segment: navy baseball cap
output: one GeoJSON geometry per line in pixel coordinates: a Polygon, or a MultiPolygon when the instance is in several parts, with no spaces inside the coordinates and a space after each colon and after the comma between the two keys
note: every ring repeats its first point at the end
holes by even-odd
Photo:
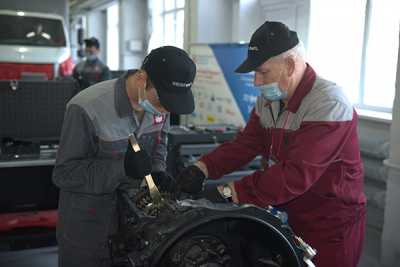
{"type": "Polygon", "coordinates": [[[196,73],[196,65],[186,52],[179,48],[171,46],[165,46],[152,50],[150,53],[143,61],[142,68],[145,70],[154,86],[157,91],[161,105],[166,108],[169,112],[176,114],[191,114],[194,110],[194,98],[191,89],[196,73]]]}
{"type": "Polygon", "coordinates": [[[97,48],[98,49],[100,48],[100,44],[97,38],[93,37],[89,38],[84,40],[86,48],[87,47],[93,47],[93,46],[97,48]]]}
{"type": "Polygon", "coordinates": [[[245,73],[253,71],[262,64],[269,59],[282,53],[296,46],[299,42],[299,40],[296,32],[291,30],[284,24],[280,22],[271,21],[267,21],[257,29],[253,34],[250,41],[248,48],[248,54],[247,58],[235,71],[239,73],[245,73]]]}

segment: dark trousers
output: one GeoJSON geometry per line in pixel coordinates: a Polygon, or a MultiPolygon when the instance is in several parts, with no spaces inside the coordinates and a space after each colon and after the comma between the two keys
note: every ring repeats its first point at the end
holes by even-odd
{"type": "Polygon", "coordinates": [[[362,252],[364,239],[366,218],[365,214],[364,212],[356,222],[343,228],[343,231],[339,238],[322,241],[316,241],[312,246],[318,249],[318,253],[313,261],[317,267],[357,267],[362,252]]]}
{"type": "Polygon", "coordinates": [[[58,253],[58,259],[59,267],[110,267],[111,263],[107,253],[102,252],[90,249],[84,249],[77,247],[73,246],[72,244],[68,244],[68,241],[58,239],[59,246],[58,253]]]}

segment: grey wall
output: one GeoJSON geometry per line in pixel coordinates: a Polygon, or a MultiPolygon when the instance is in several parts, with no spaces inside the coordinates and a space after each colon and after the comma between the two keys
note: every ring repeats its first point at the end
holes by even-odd
{"type": "Polygon", "coordinates": [[[87,30],[86,37],[95,37],[99,40],[100,44],[100,51],[99,58],[104,62],[106,62],[106,58],[107,24],[106,11],[98,9],[93,11],[89,12],[87,18],[87,30]]]}
{"type": "Polygon", "coordinates": [[[367,240],[373,238],[375,243],[379,243],[379,242],[383,229],[387,179],[387,169],[382,162],[389,156],[390,128],[391,124],[390,121],[384,121],[374,120],[370,118],[364,118],[360,116],[358,128],[361,154],[364,165],[365,176],[364,179],[364,190],[367,197],[367,236],[366,238],[368,243],[365,249],[366,253],[374,253],[374,257],[378,260],[380,252],[380,246],[378,245],[373,250],[367,247],[371,242],[367,240]]]}
{"type": "Polygon", "coordinates": [[[186,44],[197,43],[218,43],[233,42],[233,29],[232,27],[233,23],[234,5],[238,1],[224,0],[187,0],[187,9],[189,16],[185,18],[186,24],[189,25],[185,29],[188,33],[185,37],[186,44]]]}
{"type": "Polygon", "coordinates": [[[185,47],[188,48],[191,43],[216,43],[249,41],[252,34],[255,30],[267,20],[279,20],[284,22],[291,28],[296,30],[302,38],[305,45],[307,45],[309,16],[309,0],[248,0],[244,1],[238,0],[187,0],[188,6],[185,13],[190,15],[185,18],[185,31],[185,47]]]}
{"type": "Polygon", "coordinates": [[[120,69],[126,69],[139,68],[147,52],[148,34],[148,14],[147,1],[141,0],[120,0],[120,7],[119,11],[120,15],[120,69]],[[143,51],[131,51],[129,48],[129,41],[140,42],[143,44],[143,51]]]}
{"type": "Polygon", "coordinates": [[[64,17],[67,24],[68,22],[68,0],[0,0],[0,9],[22,10],[26,11],[41,12],[45,12],[58,14],[64,17]]]}
{"type": "Polygon", "coordinates": [[[234,18],[233,41],[237,42],[242,41],[248,42],[250,39],[253,32],[266,21],[281,21],[288,25],[292,29],[296,30],[306,48],[308,43],[308,32],[310,12],[310,0],[247,0],[245,1],[239,1],[237,7],[238,11],[234,18]]]}

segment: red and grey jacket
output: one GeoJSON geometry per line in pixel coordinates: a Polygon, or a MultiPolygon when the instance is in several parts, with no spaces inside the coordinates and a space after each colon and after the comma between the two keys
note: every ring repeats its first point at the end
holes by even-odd
{"type": "Polygon", "coordinates": [[[279,102],[269,102],[259,97],[246,126],[233,141],[222,145],[209,154],[201,158],[208,168],[209,177],[216,179],[248,163],[258,155],[262,155],[266,158],[273,159],[276,163],[241,179],[234,184],[240,202],[255,204],[261,206],[274,205],[289,213],[289,222],[296,232],[303,234],[335,227],[340,228],[355,221],[364,211],[366,199],[363,190],[363,167],[360,154],[357,131],[357,114],[339,86],[317,76],[311,67],[307,66],[306,72],[285,110],[279,102]]]}

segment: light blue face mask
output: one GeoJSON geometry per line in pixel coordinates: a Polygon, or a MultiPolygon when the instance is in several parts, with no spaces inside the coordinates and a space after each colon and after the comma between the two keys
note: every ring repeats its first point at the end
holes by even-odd
{"type": "Polygon", "coordinates": [[[275,82],[267,84],[257,87],[261,91],[261,95],[265,98],[264,99],[271,101],[276,101],[286,99],[288,95],[288,93],[280,88],[278,85],[278,82],[275,82]]]}
{"type": "Polygon", "coordinates": [[[157,116],[159,116],[163,114],[157,110],[150,102],[148,99],[144,99],[146,100],[141,100],[140,99],[139,104],[145,111],[157,116]]]}
{"type": "Polygon", "coordinates": [[[96,60],[97,60],[97,56],[98,55],[94,54],[87,53],[86,58],[87,60],[92,62],[96,60]]]}

